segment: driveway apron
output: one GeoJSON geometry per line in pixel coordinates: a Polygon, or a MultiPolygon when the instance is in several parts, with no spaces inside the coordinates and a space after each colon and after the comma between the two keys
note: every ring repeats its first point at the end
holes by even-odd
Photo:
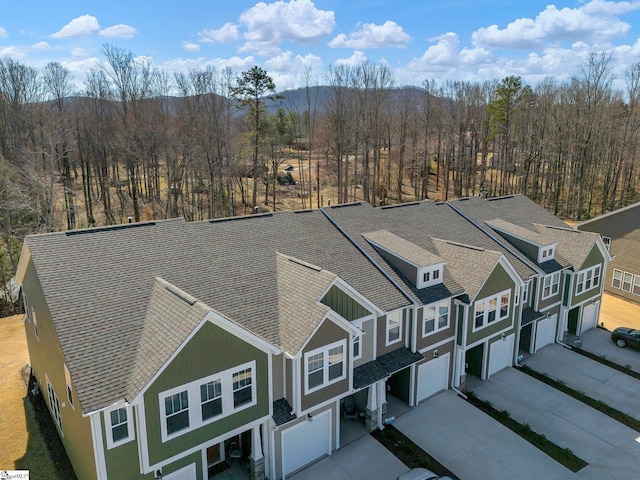
{"type": "Polygon", "coordinates": [[[396,419],[393,425],[460,478],[466,480],[493,480],[503,478],[512,480],[567,479],[578,478],[570,471],[546,455],[526,441],[458,396],[453,391],[445,391],[396,419]]]}
{"type": "MultiPolygon", "coordinates": [[[[524,363],[538,372],[546,374],[553,379],[560,380],[568,386],[585,394],[635,418],[640,420],[640,380],[639,380],[570,350],[557,344],[553,344],[546,347],[528,359],[524,363]]],[[[637,352],[623,352],[633,354],[637,352]]]]}
{"type": "Polygon", "coordinates": [[[577,477],[587,479],[615,479],[624,480],[640,478],[640,444],[639,433],[561,392],[513,368],[508,368],[477,387],[474,391],[479,397],[492,403],[495,408],[508,411],[513,419],[523,424],[529,424],[534,431],[545,436],[553,442],[562,447],[571,449],[573,453],[590,464],[578,472],[577,477]]]}

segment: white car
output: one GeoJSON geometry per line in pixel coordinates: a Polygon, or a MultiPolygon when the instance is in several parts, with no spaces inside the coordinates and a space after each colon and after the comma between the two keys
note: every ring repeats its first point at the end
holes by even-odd
{"type": "Polygon", "coordinates": [[[424,468],[414,468],[397,477],[397,480],[451,480],[450,477],[440,477],[433,472],[424,468]]]}

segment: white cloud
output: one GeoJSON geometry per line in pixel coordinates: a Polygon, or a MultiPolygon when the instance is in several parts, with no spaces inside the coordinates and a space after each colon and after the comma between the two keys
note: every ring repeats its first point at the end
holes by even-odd
{"type": "Polygon", "coordinates": [[[9,32],[5,29],[6,28],[0,27],[0,38],[5,38],[9,36],[9,32]]]}
{"type": "Polygon", "coordinates": [[[499,48],[523,49],[539,46],[547,42],[557,41],[598,40],[622,36],[628,32],[631,26],[616,16],[640,9],[640,2],[613,2],[602,0],[593,0],[577,8],[563,8],[559,10],[553,5],[549,5],[533,19],[529,18],[523,18],[517,19],[510,23],[503,29],[494,24],[486,28],[480,28],[472,34],[473,45],[499,48]]]}
{"type": "Polygon", "coordinates": [[[118,24],[113,26],[100,30],[99,35],[108,38],[122,38],[126,39],[133,38],[138,31],[133,27],[125,24],[118,24]]]}
{"type": "Polygon", "coordinates": [[[183,41],[182,46],[184,50],[189,51],[199,51],[200,49],[200,45],[192,43],[187,41],[183,41]]]}
{"type": "Polygon", "coordinates": [[[359,25],[360,29],[347,35],[341,33],[331,40],[328,45],[333,48],[349,48],[360,49],[390,47],[404,47],[410,42],[411,38],[403,29],[401,26],[392,21],[387,21],[382,25],[378,25],[371,23],[367,23],[359,25]]]}
{"type": "Polygon", "coordinates": [[[89,57],[90,53],[88,50],[81,48],[77,48],[77,47],[71,49],[70,53],[73,58],[84,58],[89,57]]]}
{"type": "Polygon", "coordinates": [[[22,60],[27,56],[23,49],[19,47],[13,46],[2,48],[0,50],[0,57],[10,57],[17,60],[22,60]]]}
{"type": "Polygon", "coordinates": [[[300,87],[301,81],[301,72],[304,72],[307,67],[314,71],[320,71],[323,67],[323,63],[321,58],[313,54],[301,55],[294,55],[291,51],[287,51],[265,61],[264,66],[274,81],[278,91],[300,87]]]}
{"type": "Polygon", "coordinates": [[[262,55],[270,55],[277,54],[281,43],[286,40],[300,44],[316,44],[332,32],[336,24],[334,12],[326,10],[318,10],[311,0],[292,0],[288,2],[279,0],[270,4],[261,2],[243,13],[240,17],[240,21],[247,29],[244,35],[246,41],[240,51],[253,51],[262,55]]]}
{"type": "Polygon", "coordinates": [[[59,31],[51,35],[51,37],[60,39],[67,38],[71,38],[87,36],[99,29],[99,24],[97,18],[94,16],[88,15],[84,15],[73,19],[59,31]]]}
{"type": "Polygon", "coordinates": [[[353,67],[361,65],[369,61],[365,54],[361,51],[356,50],[349,58],[336,60],[335,63],[337,65],[341,65],[353,67]]]}
{"type": "Polygon", "coordinates": [[[201,42],[208,43],[214,42],[225,43],[230,43],[238,39],[239,33],[237,25],[227,22],[219,29],[215,30],[204,30],[198,33],[198,36],[201,42]]]}
{"type": "Polygon", "coordinates": [[[34,50],[41,51],[45,51],[50,49],[50,45],[46,42],[45,41],[41,41],[31,46],[31,49],[34,50]]]}

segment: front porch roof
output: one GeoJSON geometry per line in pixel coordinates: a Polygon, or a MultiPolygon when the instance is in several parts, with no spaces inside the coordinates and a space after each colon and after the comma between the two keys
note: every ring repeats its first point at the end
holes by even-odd
{"type": "Polygon", "coordinates": [[[363,388],[387,377],[400,370],[412,364],[424,359],[423,354],[411,352],[408,348],[403,347],[381,356],[374,360],[365,364],[355,368],[353,372],[353,388],[356,390],[363,388]]]}
{"type": "Polygon", "coordinates": [[[536,311],[529,307],[525,307],[522,311],[522,319],[521,326],[525,326],[536,321],[537,320],[546,316],[546,314],[536,311]]]}
{"type": "Polygon", "coordinates": [[[276,425],[279,426],[297,418],[296,414],[292,414],[292,408],[288,401],[284,398],[282,398],[273,402],[273,413],[272,417],[276,425]]]}

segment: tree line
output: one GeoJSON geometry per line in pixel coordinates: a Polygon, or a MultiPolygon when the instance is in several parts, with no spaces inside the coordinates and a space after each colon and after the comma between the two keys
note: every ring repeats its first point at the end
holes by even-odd
{"type": "Polygon", "coordinates": [[[476,195],[494,196],[523,193],[562,218],[580,221],[638,200],[640,65],[634,65],[626,74],[624,90],[613,89],[612,57],[593,53],[574,77],[566,81],[549,78],[532,87],[516,76],[485,82],[425,80],[420,87],[397,87],[390,69],[386,65],[332,66],[323,73],[322,83],[310,69],[304,71],[295,102],[284,93],[276,94],[276,86],[267,72],[257,66],[239,74],[209,67],[171,74],[128,51],[107,45],[103,47],[104,62],[90,70],[81,89],[73,85],[70,72],[56,62],[39,70],[10,58],[0,59],[0,276],[6,292],[18,260],[22,240],[26,234],[179,216],[195,220],[286,208],[314,208],[330,202],[365,200],[375,205],[476,195]],[[286,164],[295,166],[295,179],[281,167],[286,164]],[[276,195],[293,197],[286,206],[276,195]]]}

